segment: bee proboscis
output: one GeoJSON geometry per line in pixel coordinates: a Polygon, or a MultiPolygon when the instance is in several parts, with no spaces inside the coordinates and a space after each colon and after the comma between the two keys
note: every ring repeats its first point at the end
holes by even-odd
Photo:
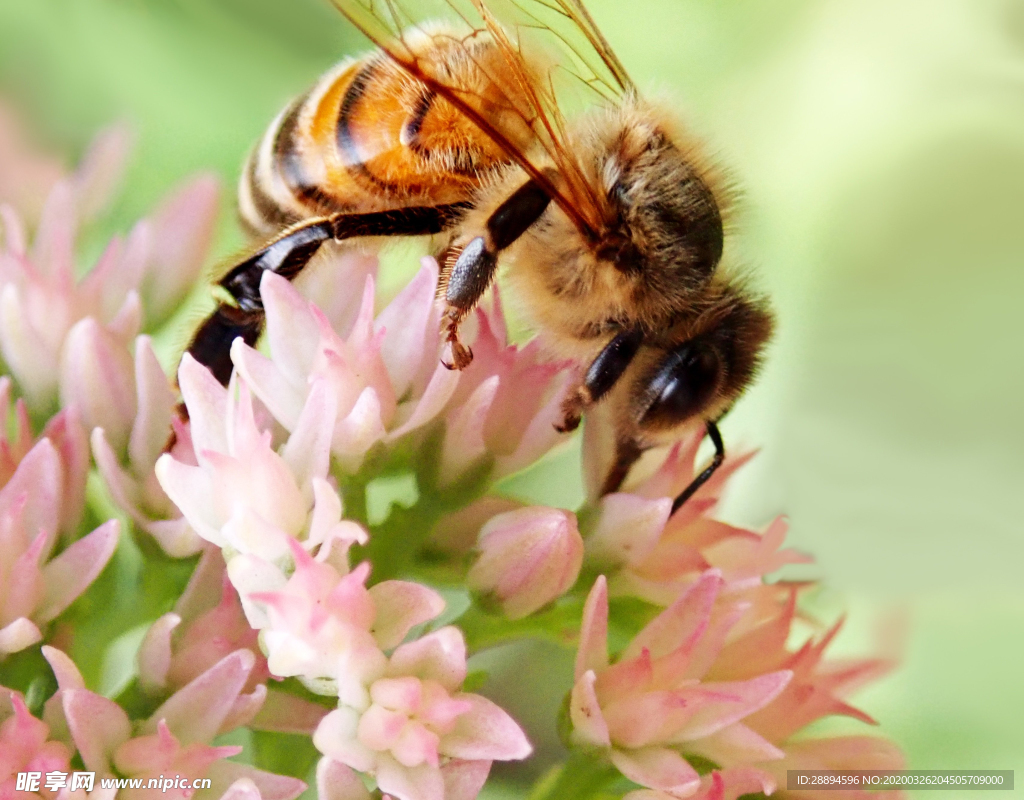
{"type": "Polygon", "coordinates": [[[220,304],[195,335],[188,350],[225,384],[231,374],[230,345],[237,336],[254,345],[264,326],[258,283],[265,269],[293,278],[325,242],[361,237],[436,235],[441,272],[439,296],[445,303],[443,336],[450,345],[451,368],[464,369],[473,357],[459,336],[460,325],[492,283],[499,264],[555,356],[575,358],[587,366],[564,402],[561,430],[574,430],[585,413],[599,414],[612,444],[599,491],[615,492],[644,450],[673,441],[702,422],[717,451],[711,463],[675,500],[676,509],[707,480],[725,456],[717,422],[754,378],[774,321],[765,301],[721,265],[728,196],[721,179],[667,108],[642,98],[579,0],[489,0],[444,0],[455,22],[416,25],[396,0],[334,0],[341,12],[379,48],[359,59],[343,61],[280,113],[248,159],[238,196],[243,222],[266,243],[219,282],[232,299],[220,304]],[[590,108],[575,116],[562,113],[556,79],[568,76],[595,97],[590,108]],[[529,43],[537,31],[557,40],[563,61],[529,43]]]}

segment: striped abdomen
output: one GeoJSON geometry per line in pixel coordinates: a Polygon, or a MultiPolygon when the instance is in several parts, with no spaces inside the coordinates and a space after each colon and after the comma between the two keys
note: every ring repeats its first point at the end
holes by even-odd
{"type": "MultiPolygon", "coordinates": [[[[266,235],[305,218],[340,211],[364,212],[413,205],[434,205],[466,201],[487,172],[508,161],[508,156],[456,108],[407,74],[380,51],[357,61],[345,61],[323,76],[311,90],[280,113],[250,156],[241,179],[239,198],[241,218],[254,234],[266,235]]],[[[444,36],[436,34],[418,36],[409,43],[428,69],[456,75],[478,111],[503,129],[523,151],[529,147],[532,135],[528,128],[503,116],[495,99],[497,92],[485,75],[501,69],[501,56],[493,45],[481,40],[473,61],[455,57],[444,36]]]]}

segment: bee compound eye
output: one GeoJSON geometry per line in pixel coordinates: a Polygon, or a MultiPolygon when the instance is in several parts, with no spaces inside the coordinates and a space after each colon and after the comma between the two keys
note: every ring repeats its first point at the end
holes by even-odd
{"type": "Polygon", "coordinates": [[[721,362],[717,352],[712,348],[698,344],[688,343],[669,354],[652,376],[648,384],[648,396],[651,400],[642,417],[642,423],[655,426],[669,426],[677,424],[700,413],[712,398],[720,382],[721,362]]]}

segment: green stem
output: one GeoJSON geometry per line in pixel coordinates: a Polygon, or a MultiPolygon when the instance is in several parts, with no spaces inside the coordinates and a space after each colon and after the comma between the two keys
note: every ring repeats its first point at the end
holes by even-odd
{"type": "Polygon", "coordinates": [[[611,783],[619,778],[619,772],[599,755],[587,753],[573,752],[565,764],[554,775],[550,774],[539,782],[529,796],[529,800],[590,800],[596,796],[611,783]]]}

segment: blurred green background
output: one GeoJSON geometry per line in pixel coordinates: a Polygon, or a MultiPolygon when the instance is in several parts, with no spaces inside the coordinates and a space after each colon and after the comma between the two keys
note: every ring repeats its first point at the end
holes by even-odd
{"type": "MultiPolygon", "coordinates": [[[[1016,769],[1024,782],[1024,537],[1020,519],[1024,488],[1024,313],[1024,0],[590,0],[592,13],[640,86],[675,100],[744,190],[731,255],[754,268],[777,308],[781,325],[764,376],[723,425],[728,443],[760,447],[763,453],[738,478],[724,513],[737,521],[758,524],[783,511],[792,519],[791,543],[814,554],[828,588],[814,600],[824,614],[848,607],[851,620],[837,650],[903,647],[904,668],[858,700],[907,751],[915,769],[1016,769]]],[[[279,108],[335,60],[364,46],[325,0],[0,0],[0,95],[25,113],[36,139],[73,163],[96,128],[122,117],[134,124],[138,140],[125,191],[101,233],[124,229],[177,181],[197,169],[214,169],[227,183],[218,252],[223,256],[242,242],[231,211],[233,186],[244,154],[279,108]]],[[[520,493],[565,504],[579,493],[575,450],[569,449],[511,486],[520,493]]]]}

